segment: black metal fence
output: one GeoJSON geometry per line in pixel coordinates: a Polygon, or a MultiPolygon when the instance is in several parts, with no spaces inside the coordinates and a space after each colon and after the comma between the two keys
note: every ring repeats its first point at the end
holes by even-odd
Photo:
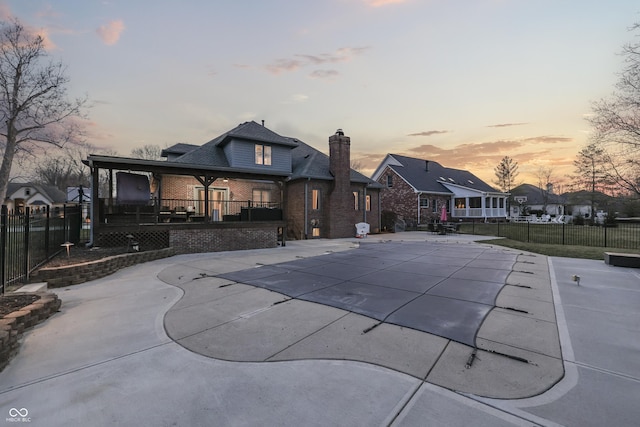
{"type": "Polygon", "coordinates": [[[66,205],[61,208],[52,210],[48,207],[41,213],[35,213],[27,206],[24,211],[15,213],[8,210],[6,205],[2,205],[0,213],[0,294],[4,293],[8,285],[19,283],[27,283],[31,272],[65,248],[65,244],[80,244],[83,232],[83,210],[81,205],[66,205]]]}
{"type": "Polygon", "coordinates": [[[461,223],[458,229],[462,233],[503,237],[519,241],[534,243],[564,245],[574,245],[631,249],[640,249],[640,223],[617,223],[613,226],[592,226],[557,223],[509,222],[486,223],[482,222],[461,223]]]}

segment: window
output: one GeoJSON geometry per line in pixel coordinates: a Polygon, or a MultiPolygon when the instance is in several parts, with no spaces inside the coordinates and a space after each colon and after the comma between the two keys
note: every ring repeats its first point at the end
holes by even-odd
{"type": "Polygon", "coordinates": [[[437,200],[435,199],[433,199],[431,204],[433,213],[437,213],[438,211],[437,204],[437,200]]]}
{"type": "Polygon", "coordinates": [[[464,209],[466,206],[466,202],[465,198],[455,198],[455,208],[458,209],[464,209]]]}
{"type": "Polygon", "coordinates": [[[30,189],[31,188],[25,188],[25,195],[28,196],[29,196],[31,192],[30,189]]]}
{"type": "Polygon", "coordinates": [[[420,208],[428,208],[429,206],[429,200],[428,198],[424,196],[420,196],[419,202],[420,206],[420,208]]]}
{"type": "Polygon", "coordinates": [[[316,189],[312,189],[312,209],[315,210],[319,210],[320,208],[320,190],[316,189]]]}
{"type": "Polygon", "coordinates": [[[255,164],[260,165],[272,165],[271,156],[271,146],[266,145],[256,144],[255,147],[255,164]]]}
{"type": "Polygon", "coordinates": [[[261,207],[269,207],[270,197],[271,194],[269,190],[257,189],[252,189],[252,199],[254,206],[261,207]]]}
{"type": "Polygon", "coordinates": [[[366,202],[365,200],[366,207],[366,211],[370,211],[371,209],[371,197],[370,195],[366,195],[366,202]]]}
{"type": "Polygon", "coordinates": [[[320,228],[318,227],[313,227],[312,230],[312,237],[320,237],[320,228]]]}
{"type": "Polygon", "coordinates": [[[469,207],[472,208],[481,208],[482,206],[482,198],[480,197],[471,197],[473,198],[469,198],[469,207]]]}
{"type": "Polygon", "coordinates": [[[354,199],[354,210],[359,210],[359,193],[358,191],[354,191],[353,193],[354,199]]]}
{"type": "Polygon", "coordinates": [[[388,174],[386,178],[386,186],[389,188],[393,187],[393,176],[390,174],[388,174]]]}

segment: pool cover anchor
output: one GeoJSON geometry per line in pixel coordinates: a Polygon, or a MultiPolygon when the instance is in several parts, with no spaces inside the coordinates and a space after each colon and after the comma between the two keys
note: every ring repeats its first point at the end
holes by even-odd
{"type": "Polygon", "coordinates": [[[469,357],[465,366],[466,368],[467,369],[471,368],[474,361],[477,356],[477,347],[473,349],[473,350],[469,357]]]}

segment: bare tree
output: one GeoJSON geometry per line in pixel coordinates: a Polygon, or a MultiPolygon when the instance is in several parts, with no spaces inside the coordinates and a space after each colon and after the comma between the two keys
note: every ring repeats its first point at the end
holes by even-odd
{"type": "Polygon", "coordinates": [[[81,162],[90,154],[103,151],[88,143],[79,144],[69,145],[54,152],[50,149],[45,156],[39,156],[35,158],[30,179],[35,182],[43,184],[55,186],[62,191],[66,191],[67,187],[77,187],[81,185],[85,187],[91,187],[91,178],[90,169],[81,162]]]}
{"type": "Polygon", "coordinates": [[[504,192],[510,192],[512,188],[516,185],[515,180],[519,174],[518,167],[519,169],[518,163],[508,156],[505,156],[500,162],[494,169],[495,174],[496,178],[493,182],[504,192]]]}
{"type": "Polygon", "coordinates": [[[608,165],[610,162],[609,158],[604,149],[597,144],[592,142],[581,150],[574,161],[576,175],[574,178],[578,188],[587,190],[590,194],[591,218],[595,218],[597,192],[602,191],[604,186],[608,183],[608,165]]]}
{"type": "Polygon", "coordinates": [[[78,120],[72,120],[82,116],[82,109],[87,99],[68,100],[67,95],[67,85],[69,81],[62,63],[45,62],[48,55],[45,49],[43,37],[29,32],[16,19],[11,22],[0,24],[0,133],[4,150],[0,170],[0,198],[4,201],[13,163],[17,153],[32,149],[34,144],[41,143],[63,146],[66,142],[75,141],[81,134],[78,120]]]}
{"type": "Polygon", "coordinates": [[[131,157],[135,158],[151,160],[159,160],[162,158],[161,155],[162,149],[159,145],[147,144],[142,147],[131,149],[131,157]]]}
{"type": "MultiPolygon", "coordinates": [[[[618,184],[640,196],[640,163],[638,157],[640,150],[640,40],[623,46],[622,54],[625,60],[625,64],[621,73],[613,94],[594,103],[592,107],[593,113],[588,119],[593,129],[592,140],[609,153],[611,176],[615,178],[618,184]]],[[[640,23],[635,23],[630,30],[640,32],[640,23]]]]}
{"type": "Polygon", "coordinates": [[[536,175],[539,189],[541,193],[542,201],[542,213],[545,214],[547,213],[547,207],[549,200],[549,196],[551,193],[553,176],[553,171],[552,167],[548,166],[541,166],[536,170],[536,175]]]}
{"type": "Polygon", "coordinates": [[[354,170],[359,172],[362,170],[363,166],[363,164],[361,160],[357,159],[352,159],[350,163],[350,168],[354,170]]]}

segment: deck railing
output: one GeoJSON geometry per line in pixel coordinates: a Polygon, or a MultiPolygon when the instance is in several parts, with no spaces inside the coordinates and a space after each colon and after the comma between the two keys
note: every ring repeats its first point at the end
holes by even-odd
{"type": "Polygon", "coordinates": [[[208,200],[208,209],[204,209],[206,201],[198,199],[155,199],[144,205],[127,205],[123,204],[108,206],[101,199],[101,222],[109,224],[134,224],[189,222],[249,221],[279,221],[283,219],[281,203],[273,202],[255,202],[250,200],[240,201],[218,200],[208,200]]]}

